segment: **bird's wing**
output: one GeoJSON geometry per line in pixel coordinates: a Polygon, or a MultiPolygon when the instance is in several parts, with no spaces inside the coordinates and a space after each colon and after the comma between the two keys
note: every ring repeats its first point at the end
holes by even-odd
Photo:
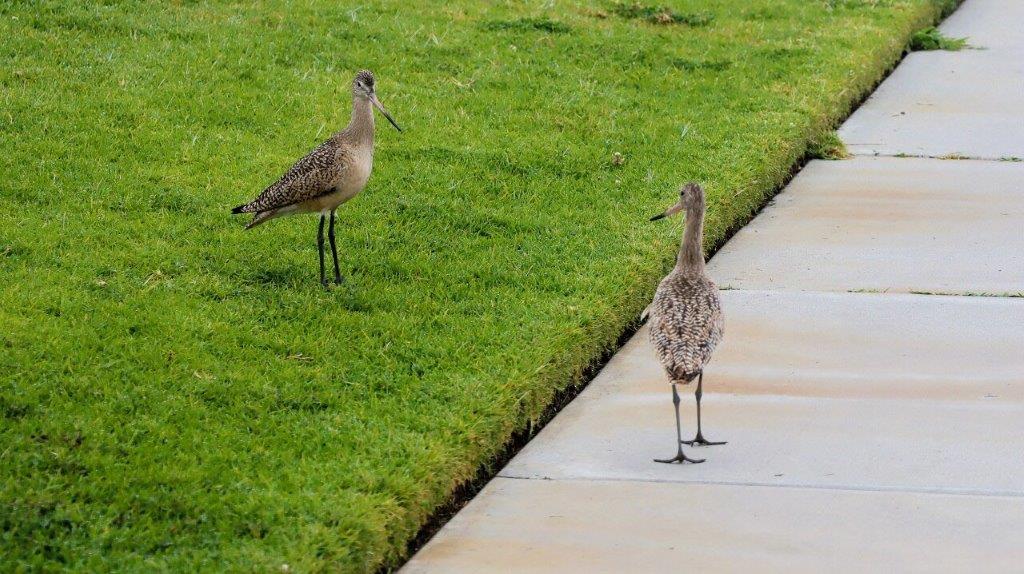
{"type": "Polygon", "coordinates": [[[702,370],[722,336],[722,316],[717,292],[714,288],[708,289],[692,289],[685,286],[664,285],[660,287],[652,304],[651,331],[651,340],[662,364],[673,379],[689,380],[702,370]]]}
{"type": "Polygon", "coordinates": [[[706,319],[703,326],[704,332],[702,336],[705,341],[703,348],[702,364],[706,364],[710,359],[713,352],[724,335],[724,321],[719,294],[716,286],[708,280],[708,289],[701,293],[701,303],[706,319]]]}
{"type": "Polygon", "coordinates": [[[330,141],[326,141],[296,162],[279,180],[267,188],[255,199],[243,207],[242,211],[257,213],[272,210],[315,198],[331,190],[336,184],[345,165],[340,156],[344,151],[330,141]]]}

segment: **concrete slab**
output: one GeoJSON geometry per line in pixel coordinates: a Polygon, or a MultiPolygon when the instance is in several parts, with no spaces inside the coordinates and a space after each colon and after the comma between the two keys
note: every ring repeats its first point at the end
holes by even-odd
{"type": "MultiPolygon", "coordinates": [[[[1024,450],[1024,396],[1019,385],[1024,377],[1024,300],[985,298],[729,291],[723,293],[727,336],[707,371],[704,404],[705,432],[713,440],[730,440],[730,445],[692,450],[709,458],[708,464],[682,467],[652,463],[652,458],[672,455],[674,430],[669,390],[644,331],[639,332],[577,399],[562,411],[499,475],[516,478],[649,480],[700,483],[779,485],[956,493],[994,493],[1024,495],[1024,457],[1009,455],[1024,450]]],[[[683,411],[686,434],[694,433],[694,403],[688,392],[683,411]]]]}
{"type": "Polygon", "coordinates": [[[406,574],[505,572],[670,572],[687,571],[734,572],[1009,572],[1019,570],[1024,560],[1024,498],[1015,498],[708,485],[582,481],[494,480],[400,571],[406,574]]]}
{"type": "MultiPolygon", "coordinates": [[[[715,392],[728,394],[869,399],[921,399],[943,401],[958,400],[1024,404],[1024,299],[1009,298],[790,292],[786,291],[724,291],[722,295],[726,321],[725,336],[707,369],[708,386],[715,392]]],[[[583,396],[665,392],[665,375],[648,341],[646,327],[618,352],[583,396]]]]}
{"type": "Polygon", "coordinates": [[[1024,291],[1024,163],[896,158],[857,158],[845,161],[815,161],[810,163],[759,217],[738,232],[713,259],[708,270],[722,288],[827,290],[832,291],[867,290],[904,292],[1018,294],[1024,291]]]}
{"type": "Polygon", "coordinates": [[[1024,119],[1020,112],[1024,105],[1024,57],[1014,56],[998,57],[978,51],[911,53],[894,72],[840,128],[839,134],[851,153],[862,155],[895,155],[904,154],[935,157],[953,155],[993,159],[1009,157],[1024,158],[1024,119]]]}
{"type": "MultiPolygon", "coordinates": [[[[680,466],[654,463],[651,459],[675,455],[675,432],[669,392],[609,396],[603,400],[575,401],[498,474],[506,478],[634,480],[691,483],[791,486],[853,490],[889,490],[946,493],[1024,495],[1024,404],[976,403],[725,395],[706,392],[703,413],[705,435],[711,440],[729,440],[729,445],[688,449],[691,456],[709,459],[705,464],[680,466]]],[[[689,395],[683,404],[684,434],[692,436],[695,430],[693,399],[689,395]]]]}
{"type": "Polygon", "coordinates": [[[948,36],[967,39],[970,46],[974,49],[984,51],[976,54],[979,57],[1011,57],[1024,55],[1024,36],[1021,32],[1024,21],[1024,2],[1001,0],[968,0],[958,10],[943,22],[940,28],[948,36]]]}

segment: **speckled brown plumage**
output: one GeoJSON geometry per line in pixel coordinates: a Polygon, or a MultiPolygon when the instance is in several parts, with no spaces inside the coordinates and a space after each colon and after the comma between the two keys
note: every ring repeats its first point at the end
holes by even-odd
{"type": "Polygon", "coordinates": [[[711,356],[723,333],[723,321],[717,288],[713,282],[705,276],[690,276],[674,271],[662,280],[655,295],[650,311],[650,338],[660,361],[672,381],[682,383],[690,382],[701,372],[711,356]]]}
{"type": "Polygon", "coordinates": [[[397,130],[402,130],[376,97],[375,80],[371,72],[364,70],[357,74],[352,83],[352,115],[348,126],[314,149],[295,163],[281,178],[266,188],[254,200],[233,208],[232,213],[253,213],[253,218],[245,227],[249,229],[279,216],[303,213],[320,213],[317,242],[320,262],[320,278],[325,287],[329,285],[325,277],[324,228],[328,213],[330,218],[328,234],[335,271],[334,281],[339,284],[342,280],[337,253],[335,234],[335,212],[338,207],[353,198],[364,189],[372,171],[374,143],[374,108],[378,109],[397,130]]]}
{"type": "Polygon", "coordinates": [[[346,158],[348,154],[339,137],[333,137],[317,147],[299,160],[277,181],[265,189],[252,201],[236,208],[236,213],[254,213],[265,212],[306,201],[332,191],[338,184],[347,165],[346,158]]]}
{"type": "Polygon", "coordinates": [[[686,383],[692,381],[703,369],[723,335],[723,319],[717,287],[705,273],[702,244],[704,207],[704,191],[695,184],[687,184],[681,192],[680,202],[673,208],[677,211],[685,209],[687,213],[686,228],[675,268],[660,283],[649,310],[650,339],[660,360],[672,382],[686,383]]]}
{"type": "Polygon", "coordinates": [[[374,75],[364,69],[355,76],[352,86],[353,103],[351,120],[346,128],[338,132],[299,160],[277,181],[263,190],[253,201],[233,208],[232,213],[253,213],[254,217],[247,229],[278,216],[295,213],[332,211],[362,191],[372,170],[374,138],[374,122],[373,107],[377,107],[398,129],[398,126],[376,98],[374,75]]]}

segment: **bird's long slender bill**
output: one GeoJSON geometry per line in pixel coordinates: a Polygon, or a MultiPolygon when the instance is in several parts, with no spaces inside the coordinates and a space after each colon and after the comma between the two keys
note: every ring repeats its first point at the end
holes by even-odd
{"type": "Polygon", "coordinates": [[[371,96],[372,103],[386,118],[400,133],[404,130],[400,127],[375,95],[371,96]]]}
{"type": "Polygon", "coordinates": [[[674,205],[663,212],[650,218],[650,221],[656,221],[668,217],[677,213],[681,211],[684,208],[681,202],[674,205]]]}

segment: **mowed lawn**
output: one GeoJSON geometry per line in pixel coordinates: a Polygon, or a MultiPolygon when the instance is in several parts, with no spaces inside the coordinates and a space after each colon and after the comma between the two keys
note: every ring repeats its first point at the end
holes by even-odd
{"type": "Polygon", "coordinates": [[[808,140],[831,128],[895,61],[914,30],[935,20],[946,0],[679,0],[662,13],[595,0],[410,2],[63,2],[0,2],[0,516],[1,569],[236,571],[371,571],[400,564],[409,541],[436,508],[522,429],[635,319],[675,256],[680,223],[649,224],[646,218],[674,201],[679,182],[703,181],[709,195],[708,247],[752,215],[804,154],[808,140]],[[338,242],[348,286],[327,293],[318,285],[314,217],[283,218],[246,233],[228,209],[253,197],[300,156],[349,121],[351,77],[362,67],[376,72],[379,96],[406,131],[379,120],[375,171],[366,192],[339,210],[338,242]]]}

